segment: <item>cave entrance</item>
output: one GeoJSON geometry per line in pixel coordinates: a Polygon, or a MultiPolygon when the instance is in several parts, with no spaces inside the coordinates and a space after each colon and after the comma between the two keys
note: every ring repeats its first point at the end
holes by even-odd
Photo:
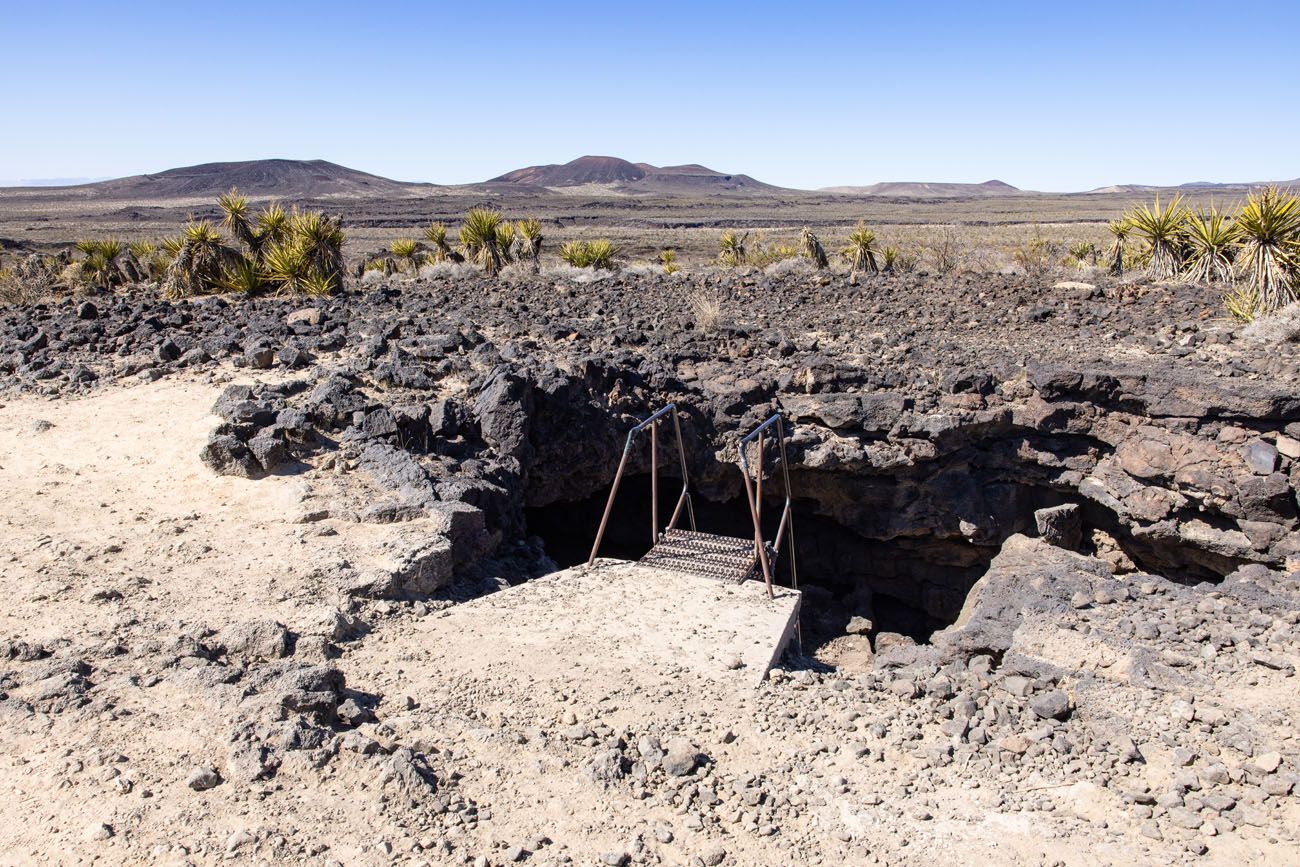
{"type": "MultiPolygon", "coordinates": [[[[1016,532],[1036,536],[1035,510],[1068,504],[1080,506],[1080,552],[1109,559],[1119,572],[1136,569],[1193,581],[1219,579],[1233,564],[1176,563],[1176,551],[1125,537],[1111,514],[1071,491],[1023,481],[1004,469],[996,478],[979,478],[958,466],[950,476],[931,476],[912,488],[897,490],[898,479],[882,474],[834,474],[817,477],[802,473],[793,479],[794,499],[795,548],[803,597],[801,619],[804,654],[843,668],[869,667],[874,654],[889,643],[929,643],[933,634],[957,621],[971,588],[987,571],[1003,542],[1016,532]],[[1097,544],[1099,530],[1116,542],[1110,551],[1097,544]],[[892,521],[890,508],[909,510],[908,521],[892,521]]],[[[562,569],[586,562],[608,497],[607,483],[585,497],[525,509],[528,533],[541,538],[547,555],[562,569]]],[[[619,559],[638,560],[651,548],[650,475],[644,472],[625,475],[613,508],[600,554],[619,559]]],[[[718,473],[704,471],[698,477],[713,480],[691,490],[698,530],[747,540],[754,530],[744,495],[717,485],[718,473]]],[[[680,478],[664,473],[659,480],[659,513],[662,521],[671,514],[680,490],[680,478]]],[[[765,493],[763,537],[774,540],[782,502],[775,485],[765,493]]],[[[778,560],[772,580],[784,586],[791,584],[788,557],[778,560]]]]}
{"type": "MultiPolygon", "coordinates": [[[[872,540],[826,516],[817,514],[816,501],[794,500],[795,541],[803,600],[801,620],[806,653],[857,630],[869,641],[886,632],[924,643],[932,633],[954,622],[968,592],[997,551],[997,545],[981,546],[962,541],[909,538],[885,541],[872,540]]],[[[600,490],[586,497],[524,509],[528,534],[541,538],[547,556],[561,569],[586,563],[609,493],[600,490]]],[[[601,545],[601,557],[639,560],[651,548],[650,509],[651,485],[648,473],[625,475],[601,545]]],[[[752,538],[753,526],[744,497],[716,501],[693,491],[692,498],[697,526],[701,531],[738,538],[752,538]]],[[[763,530],[765,539],[775,538],[783,497],[764,497],[763,530]]],[[[660,516],[670,515],[680,491],[679,481],[662,475],[659,483],[660,516]]],[[[787,587],[790,583],[789,557],[777,559],[773,581],[787,587]]]]}
{"type": "MultiPolygon", "coordinates": [[[[548,556],[562,569],[586,562],[608,499],[608,488],[584,498],[524,509],[528,533],[542,538],[548,556]]],[[[626,474],[620,485],[601,546],[600,556],[638,561],[652,546],[651,523],[651,480],[648,473],[626,474]]],[[[698,531],[744,539],[753,538],[753,525],[746,502],[741,498],[719,501],[708,499],[692,490],[691,501],[698,531]]],[[[659,512],[661,523],[671,515],[680,493],[680,478],[661,473],[658,488],[659,512]]],[[[765,539],[774,539],[777,531],[782,500],[765,498],[762,525],[765,539]]],[[[776,565],[777,571],[773,578],[778,583],[789,585],[788,558],[782,556],[776,565]]],[[[677,527],[689,529],[688,519],[684,510],[677,527]]]]}

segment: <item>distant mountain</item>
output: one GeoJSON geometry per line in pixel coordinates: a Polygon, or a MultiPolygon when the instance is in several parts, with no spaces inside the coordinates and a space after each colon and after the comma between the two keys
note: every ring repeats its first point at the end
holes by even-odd
{"type": "Polygon", "coordinates": [[[429,185],[403,183],[320,160],[305,161],[282,159],[267,159],[254,161],[209,163],[70,187],[61,187],[61,191],[92,198],[135,200],[156,200],[215,197],[235,187],[249,197],[270,196],[288,199],[332,198],[339,197],[352,198],[412,195],[427,189],[429,185]]]}
{"type": "Polygon", "coordinates": [[[997,179],[981,183],[884,182],[866,186],[838,186],[822,188],[820,192],[857,196],[904,198],[955,198],[1021,195],[1026,192],[997,179]]]}
{"type": "Polygon", "coordinates": [[[487,184],[504,184],[555,189],[579,187],[602,187],[612,192],[633,193],[675,193],[680,194],[718,192],[743,193],[780,191],[780,187],[765,184],[745,174],[727,174],[696,164],[660,167],[645,163],[633,163],[620,158],[604,156],[583,156],[567,163],[532,166],[515,170],[489,180],[487,184]]]}
{"type": "Polygon", "coordinates": [[[1190,182],[1175,186],[1132,184],[1112,185],[1085,191],[1084,195],[1117,193],[1150,195],[1159,192],[1219,192],[1244,195],[1252,189],[1268,185],[1278,186],[1284,189],[1300,189],[1300,178],[1286,181],[1233,182],[1190,182]]]}
{"type": "Polygon", "coordinates": [[[0,187],[57,187],[82,185],[110,179],[106,177],[55,177],[49,178],[0,179],[0,187]]]}

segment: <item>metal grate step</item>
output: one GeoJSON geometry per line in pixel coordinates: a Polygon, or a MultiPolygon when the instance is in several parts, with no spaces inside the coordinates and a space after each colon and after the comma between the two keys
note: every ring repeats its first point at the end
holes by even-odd
{"type": "Polygon", "coordinates": [[[671,529],[664,532],[657,543],[639,562],[646,565],[715,578],[732,583],[741,583],[752,574],[757,565],[754,541],[679,529],[671,529]]]}

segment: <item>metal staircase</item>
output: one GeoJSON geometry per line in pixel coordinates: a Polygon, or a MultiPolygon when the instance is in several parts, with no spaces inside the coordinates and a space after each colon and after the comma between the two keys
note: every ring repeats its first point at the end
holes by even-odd
{"type": "Polygon", "coordinates": [[[588,563],[595,563],[636,436],[648,430],[651,450],[651,548],[639,561],[645,565],[708,577],[735,584],[758,576],[764,580],[769,598],[773,595],[773,573],[783,542],[787,542],[792,587],[798,586],[788,462],[781,414],[771,416],[738,442],[739,461],[754,531],[752,539],[716,535],[698,531],[689,491],[689,479],[677,405],[671,403],[630,429],[588,563]],[[671,417],[683,485],[670,521],[660,530],[658,500],[658,426],[671,417]],[[785,498],[774,544],[766,542],[761,528],[767,450],[774,450],[773,470],[779,463],[785,498]],[[684,513],[688,518],[690,530],[676,526],[684,513]],[[751,449],[756,457],[750,461],[751,449]]]}

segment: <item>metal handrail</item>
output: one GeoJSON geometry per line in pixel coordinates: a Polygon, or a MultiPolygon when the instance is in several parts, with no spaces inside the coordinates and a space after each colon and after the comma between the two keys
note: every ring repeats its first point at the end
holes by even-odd
{"type": "Polygon", "coordinates": [[[681,492],[666,530],[675,529],[684,505],[692,531],[696,529],[695,515],[688,491],[689,483],[687,464],[676,403],[669,403],[635,426],[628,433],[624,448],[588,562],[588,566],[595,562],[598,552],[626,466],[635,435],[649,427],[651,439],[651,519],[652,528],[651,541],[652,546],[659,541],[658,516],[658,440],[657,433],[658,425],[664,416],[671,413],[679,458],[683,483],[681,492]]]}
{"type": "Polygon", "coordinates": [[[738,448],[740,465],[754,530],[755,554],[761,566],[769,597],[773,597],[772,580],[773,563],[769,560],[761,528],[762,497],[765,433],[768,428],[775,426],[785,491],[785,499],[772,553],[774,560],[780,553],[783,537],[788,537],[792,587],[798,589],[798,580],[792,511],[792,491],[789,474],[789,464],[781,415],[778,411],[771,416],[740,440],[738,448]],[[756,482],[751,483],[747,447],[757,440],[757,463],[756,482]]]}

